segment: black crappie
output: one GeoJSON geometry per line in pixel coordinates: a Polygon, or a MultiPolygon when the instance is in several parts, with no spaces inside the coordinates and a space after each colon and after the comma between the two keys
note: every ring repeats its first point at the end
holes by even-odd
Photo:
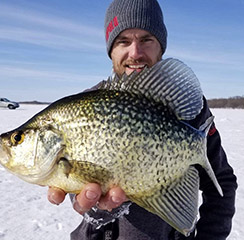
{"type": "Polygon", "coordinates": [[[223,194],[206,156],[206,134],[212,122],[211,118],[201,127],[201,131],[193,128],[181,120],[193,119],[202,109],[202,94],[197,79],[189,68],[177,60],[169,59],[160,62],[150,69],[146,69],[141,73],[122,77],[122,79],[113,78],[106,83],[101,85],[99,90],[84,93],[64,98],[52,104],[18,128],[0,136],[0,163],[13,173],[26,181],[37,184],[59,187],[68,192],[78,193],[86,182],[96,182],[101,184],[104,193],[113,186],[120,186],[125,192],[128,198],[142,207],[159,216],[179,231],[186,235],[192,231],[197,214],[199,179],[198,172],[193,165],[200,164],[206,170],[220,193],[223,194]]]}

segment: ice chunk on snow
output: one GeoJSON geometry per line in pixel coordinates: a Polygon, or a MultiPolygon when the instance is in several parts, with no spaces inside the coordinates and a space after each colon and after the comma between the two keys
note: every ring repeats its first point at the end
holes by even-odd
{"type": "Polygon", "coordinates": [[[128,216],[129,212],[129,208],[131,204],[131,202],[127,202],[125,203],[119,207],[110,211],[100,210],[96,207],[93,208],[88,212],[84,214],[84,220],[89,223],[93,225],[98,229],[102,226],[103,226],[114,221],[115,221],[116,218],[119,218],[127,214],[128,216]]]}

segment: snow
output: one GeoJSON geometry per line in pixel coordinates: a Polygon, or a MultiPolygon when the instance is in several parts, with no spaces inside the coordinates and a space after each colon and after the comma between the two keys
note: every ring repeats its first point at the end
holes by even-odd
{"type": "Polygon", "coordinates": [[[237,194],[236,199],[236,213],[234,217],[232,231],[228,239],[229,240],[242,240],[244,235],[244,230],[242,220],[244,216],[244,163],[244,145],[243,147],[244,139],[244,109],[212,109],[212,113],[214,114],[216,126],[220,133],[221,134],[222,144],[227,154],[228,160],[230,164],[234,169],[235,175],[237,176],[238,186],[237,194]]]}
{"type": "MultiPolygon", "coordinates": [[[[35,239],[36,240],[54,240],[69,239],[69,235],[78,225],[81,221],[82,217],[74,211],[68,198],[60,205],[56,206],[48,202],[47,197],[47,187],[41,187],[24,182],[6,171],[1,165],[0,168],[0,191],[1,195],[0,202],[0,240],[18,240],[22,239],[29,240],[35,239]]],[[[228,156],[229,162],[232,166],[238,178],[239,187],[237,192],[236,207],[236,213],[233,220],[233,228],[228,240],[243,240],[244,230],[242,226],[242,221],[244,214],[244,183],[243,179],[244,165],[244,149],[243,145],[244,139],[244,110],[238,109],[211,109],[215,117],[215,122],[217,127],[221,134],[223,146],[228,156]]],[[[23,123],[46,106],[44,105],[23,105],[17,110],[0,109],[0,133],[14,129],[23,123]]]]}
{"type": "MultiPolygon", "coordinates": [[[[1,195],[0,202],[0,240],[34,240],[54,240],[69,239],[69,234],[78,226],[81,221],[82,217],[74,211],[70,202],[69,197],[66,197],[65,201],[58,206],[51,204],[47,199],[47,187],[41,187],[24,182],[8,172],[0,165],[0,191],[1,195]]],[[[0,133],[2,133],[17,127],[23,123],[46,106],[42,105],[21,105],[20,109],[11,110],[0,108],[0,133]]]]}

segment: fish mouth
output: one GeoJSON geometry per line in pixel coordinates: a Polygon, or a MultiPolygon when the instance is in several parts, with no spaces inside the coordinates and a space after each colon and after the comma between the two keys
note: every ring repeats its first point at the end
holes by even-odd
{"type": "Polygon", "coordinates": [[[6,166],[6,165],[9,161],[10,157],[8,153],[6,148],[4,146],[2,142],[2,140],[0,137],[0,164],[4,166],[5,168],[6,166]]]}

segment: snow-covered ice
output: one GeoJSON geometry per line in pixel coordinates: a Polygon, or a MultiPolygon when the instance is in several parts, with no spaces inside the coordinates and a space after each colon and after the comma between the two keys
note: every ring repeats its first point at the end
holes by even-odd
{"type": "MultiPolygon", "coordinates": [[[[65,201],[58,206],[49,203],[47,199],[47,187],[41,187],[27,183],[19,179],[15,176],[9,173],[0,165],[0,191],[1,195],[0,202],[0,240],[50,240],[56,240],[69,239],[70,232],[76,228],[81,221],[82,217],[73,210],[68,196],[65,201]]],[[[0,107],[0,133],[16,128],[42,109],[47,106],[41,105],[22,105],[19,109],[14,110],[2,109],[0,107]]]]}
{"type": "Polygon", "coordinates": [[[244,161],[244,109],[212,109],[212,111],[215,116],[215,120],[216,126],[220,133],[221,134],[222,144],[227,154],[228,160],[231,165],[234,169],[235,175],[237,176],[238,186],[237,194],[236,199],[236,213],[234,217],[232,231],[228,239],[229,240],[242,240],[244,235],[244,230],[243,226],[242,219],[244,219],[244,161]]]}
{"type": "MultiPolygon", "coordinates": [[[[81,221],[82,217],[73,210],[68,197],[65,202],[57,206],[50,204],[47,199],[47,188],[34,185],[24,182],[6,171],[1,165],[0,167],[0,191],[1,195],[0,202],[0,240],[33,240],[54,240],[69,239],[70,232],[76,228],[81,221]]],[[[217,127],[221,134],[223,145],[228,156],[229,161],[233,168],[238,178],[239,187],[237,192],[236,207],[236,213],[233,222],[233,228],[228,240],[242,240],[244,235],[244,230],[242,220],[244,216],[244,149],[243,145],[244,139],[244,110],[238,109],[211,109],[215,117],[215,122],[217,127]]],[[[0,133],[16,128],[27,120],[37,112],[44,108],[44,105],[23,105],[17,110],[0,109],[0,133]]]]}

